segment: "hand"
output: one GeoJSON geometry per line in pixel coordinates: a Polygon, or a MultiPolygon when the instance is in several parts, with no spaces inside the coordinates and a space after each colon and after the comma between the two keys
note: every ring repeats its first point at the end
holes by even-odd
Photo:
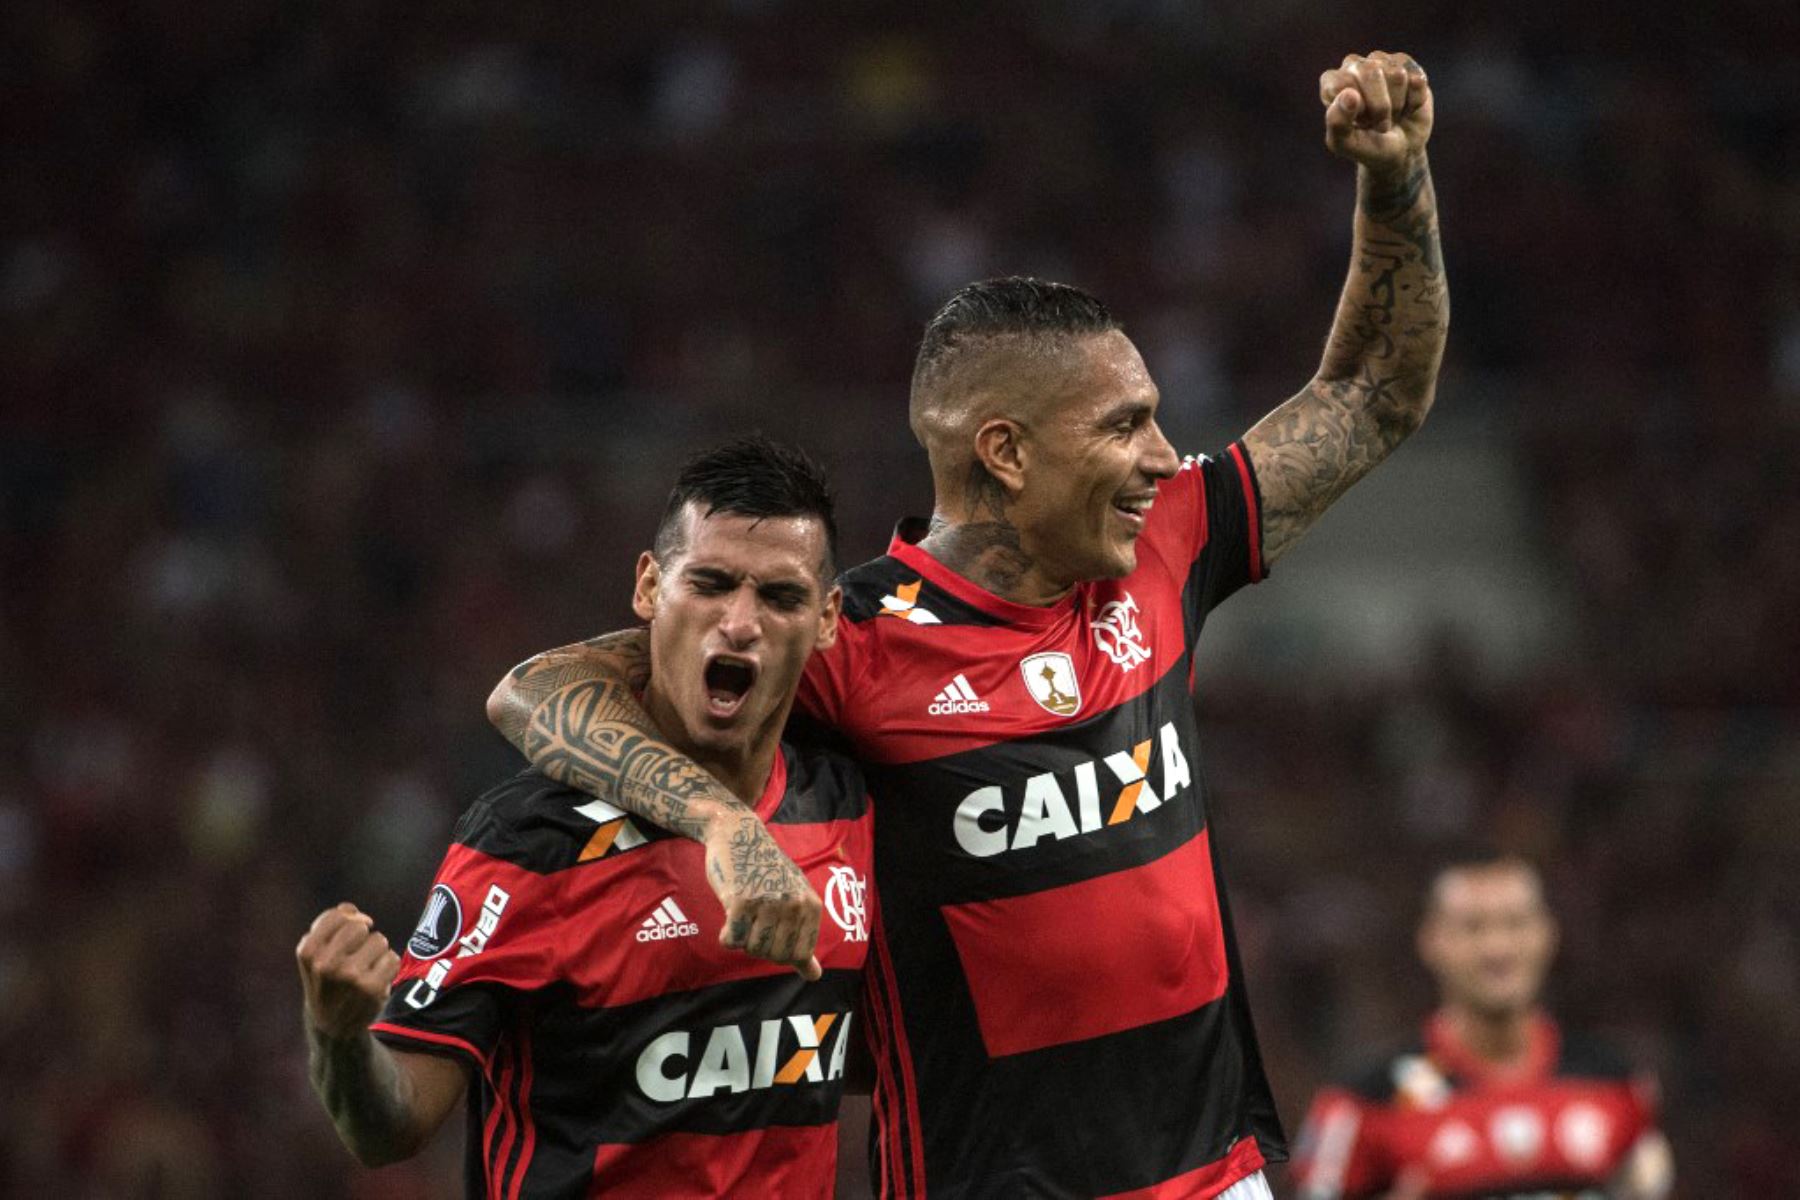
{"type": "Polygon", "coordinates": [[[1376,51],[1366,56],[1348,55],[1338,69],[1325,71],[1320,78],[1320,98],[1325,107],[1325,143],[1333,153],[1375,171],[1397,169],[1424,151],[1433,125],[1433,98],[1424,71],[1408,54],[1376,51]]]}
{"type": "Polygon", "coordinates": [[[704,839],[707,877],[726,912],[720,936],[721,945],[794,968],[804,979],[820,979],[822,970],[815,955],[822,910],[821,901],[798,867],[782,852],[755,814],[743,810],[718,819],[704,839]]]}
{"type": "Polygon", "coordinates": [[[310,1026],[326,1037],[341,1040],[359,1035],[378,1015],[389,994],[401,961],[383,934],[374,931],[372,918],[346,901],[320,914],[295,949],[304,993],[306,1018],[310,1026]]]}

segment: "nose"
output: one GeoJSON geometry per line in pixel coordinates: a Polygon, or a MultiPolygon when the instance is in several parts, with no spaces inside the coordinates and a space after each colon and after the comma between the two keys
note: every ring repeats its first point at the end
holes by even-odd
{"type": "Polygon", "coordinates": [[[1147,475],[1156,479],[1172,478],[1180,468],[1180,457],[1155,421],[1150,421],[1147,430],[1148,435],[1144,451],[1139,464],[1141,470],[1147,475]]]}
{"type": "Polygon", "coordinates": [[[761,607],[753,587],[744,586],[735,589],[726,600],[718,622],[719,631],[734,648],[743,649],[754,645],[760,638],[760,625],[761,607]]]}

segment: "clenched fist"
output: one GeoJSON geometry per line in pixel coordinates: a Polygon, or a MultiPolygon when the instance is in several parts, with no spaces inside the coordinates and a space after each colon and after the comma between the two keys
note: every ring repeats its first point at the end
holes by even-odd
{"type": "Polygon", "coordinates": [[[1366,55],[1347,55],[1339,68],[1325,71],[1320,78],[1320,99],[1325,108],[1325,144],[1334,154],[1375,170],[1397,168],[1424,150],[1432,129],[1433,114],[1432,96],[1424,70],[1407,54],[1376,51],[1366,55]]]}
{"type": "Polygon", "coordinates": [[[820,979],[822,971],[815,954],[823,908],[820,899],[798,867],[782,852],[754,813],[728,814],[715,821],[704,839],[707,878],[726,913],[720,936],[721,945],[792,967],[808,981],[820,979]]]}
{"type": "Polygon", "coordinates": [[[346,901],[320,914],[295,949],[303,989],[307,1022],[322,1035],[336,1039],[352,1038],[365,1030],[378,1015],[389,994],[401,961],[384,936],[374,930],[372,918],[346,901]]]}

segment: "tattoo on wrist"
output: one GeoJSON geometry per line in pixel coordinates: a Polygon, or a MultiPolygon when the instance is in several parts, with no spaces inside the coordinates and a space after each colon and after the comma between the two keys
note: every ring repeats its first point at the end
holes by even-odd
{"type": "Polygon", "coordinates": [[[1359,207],[1364,215],[1377,222],[1388,222],[1409,213],[1418,203],[1430,177],[1426,157],[1421,153],[1411,157],[1395,172],[1379,174],[1366,170],[1359,174],[1359,207]]]}

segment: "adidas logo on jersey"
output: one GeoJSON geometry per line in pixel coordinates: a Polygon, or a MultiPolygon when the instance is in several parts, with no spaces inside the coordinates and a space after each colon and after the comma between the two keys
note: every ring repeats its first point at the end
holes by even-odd
{"type": "Polygon", "coordinates": [[[693,936],[699,933],[699,925],[692,923],[670,895],[661,902],[649,917],[645,918],[636,934],[636,940],[646,942],[693,936]]]}
{"type": "Polygon", "coordinates": [[[928,714],[938,716],[988,712],[991,708],[988,702],[979,698],[964,675],[959,673],[934,699],[928,707],[928,714]]]}

